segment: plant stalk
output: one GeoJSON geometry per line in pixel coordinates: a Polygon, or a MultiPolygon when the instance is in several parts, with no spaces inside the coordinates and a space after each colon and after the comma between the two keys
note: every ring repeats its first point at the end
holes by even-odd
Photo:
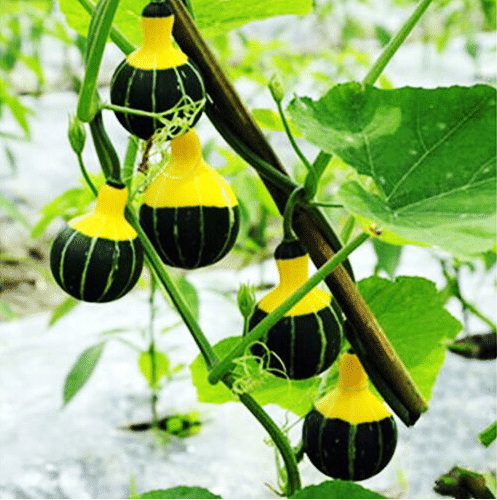
{"type": "Polygon", "coordinates": [[[418,22],[432,1],[433,0],[421,0],[411,15],[404,23],[396,34],[388,43],[384,48],[381,54],[365,76],[362,83],[364,87],[369,84],[372,85],[379,77],[389,62],[415,26],[418,22]]]}

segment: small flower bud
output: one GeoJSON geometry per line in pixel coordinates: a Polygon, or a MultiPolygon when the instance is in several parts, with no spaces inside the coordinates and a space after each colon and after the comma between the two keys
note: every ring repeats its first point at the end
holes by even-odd
{"type": "Polygon", "coordinates": [[[241,284],[237,296],[238,306],[241,313],[244,318],[248,318],[252,313],[254,309],[256,302],[255,294],[251,285],[241,284]]]}
{"type": "Polygon", "coordinates": [[[275,73],[271,77],[269,83],[269,89],[274,100],[279,103],[283,100],[284,96],[283,83],[282,85],[281,79],[279,75],[275,73]]]}
{"type": "Polygon", "coordinates": [[[68,134],[69,141],[72,149],[79,156],[82,152],[85,144],[86,136],[86,132],[83,124],[76,116],[72,116],[70,119],[68,134]]]}

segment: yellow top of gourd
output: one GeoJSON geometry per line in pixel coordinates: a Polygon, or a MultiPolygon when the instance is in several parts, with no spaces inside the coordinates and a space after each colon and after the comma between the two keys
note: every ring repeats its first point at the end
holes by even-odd
{"type": "Polygon", "coordinates": [[[369,389],[368,378],[356,354],[345,353],[340,360],[338,385],[326,395],[315,403],[315,408],[325,417],[329,419],[340,419],[355,425],[368,422],[375,422],[391,416],[390,412],[383,402],[369,389]]]}
{"type": "Polygon", "coordinates": [[[93,212],[73,219],[68,224],[70,227],[83,234],[90,237],[104,238],[117,241],[131,240],[137,237],[137,233],[124,217],[124,210],[127,202],[128,194],[127,188],[123,187],[121,188],[112,186],[108,184],[103,184],[98,191],[97,202],[93,212]]]}
{"type": "Polygon", "coordinates": [[[166,69],[179,66],[186,63],[189,58],[181,50],[172,45],[172,31],[174,20],[174,15],[164,17],[142,17],[143,29],[143,46],[128,55],[127,62],[132,66],[137,68],[146,70],[161,69],[166,69]]]}
{"type": "Polygon", "coordinates": [[[145,192],[144,203],[156,208],[196,206],[200,205],[214,207],[232,207],[238,204],[237,199],[227,181],[203,160],[200,141],[194,129],[191,129],[184,134],[171,140],[171,155],[167,164],[151,183],[145,192]]]}
{"type": "MultiPolygon", "coordinates": [[[[306,255],[297,257],[290,259],[276,259],[276,263],[279,273],[280,278],[277,286],[262,298],[258,304],[259,308],[268,313],[274,310],[282,303],[296,290],[308,280],[308,276],[309,258],[307,253],[306,255]]],[[[287,316],[294,316],[308,314],[318,311],[330,305],[332,295],[320,289],[314,288],[284,315],[287,316]]]]}

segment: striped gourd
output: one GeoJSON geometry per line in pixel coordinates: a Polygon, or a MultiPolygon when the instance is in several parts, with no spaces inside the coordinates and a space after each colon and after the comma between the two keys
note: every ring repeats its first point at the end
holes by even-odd
{"type": "Polygon", "coordinates": [[[51,271],[56,281],[63,290],[75,298],[89,302],[107,302],[120,298],[133,288],[141,273],[143,265],[143,249],[135,231],[123,216],[127,200],[127,189],[123,186],[109,182],[101,187],[98,194],[96,207],[93,212],[71,220],[57,235],[52,245],[50,256],[51,271]]]}
{"type": "Polygon", "coordinates": [[[140,223],[164,263],[178,268],[193,269],[209,265],[218,261],[230,251],[234,244],[238,234],[240,221],[239,208],[237,200],[227,181],[203,160],[200,142],[194,128],[171,141],[171,155],[168,163],[149,185],[144,196],[144,202],[140,209],[140,223]]]}
{"type": "Polygon", "coordinates": [[[205,91],[203,81],[198,68],[184,53],[173,45],[171,35],[175,16],[167,2],[151,2],[144,9],[142,13],[143,30],[144,34],[143,47],[133,52],[118,65],[112,78],[110,98],[112,104],[138,110],[163,114],[163,120],[119,111],[115,114],[121,124],[132,134],[143,139],[149,139],[159,128],[165,139],[170,139],[183,133],[195,124],[201,116],[205,101],[205,91]]]}
{"type": "MultiPolygon", "coordinates": [[[[331,297],[329,293],[315,288],[302,299],[275,324],[261,341],[265,344],[265,347],[259,343],[252,344],[251,350],[254,355],[262,358],[275,375],[287,376],[291,379],[304,379],[317,375],[327,369],[338,356],[341,339],[339,322],[331,305],[331,297]]],[[[276,249],[274,254],[280,277],[279,284],[258,302],[249,321],[250,330],[283,302],[308,279],[309,256],[298,239],[292,241],[283,241],[276,249]]]]}
{"type": "Polygon", "coordinates": [[[305,452],[315,467],[328,476],[338,479],[359,481],[372,477],[384,469],[393,456],[397,441],[397,429],[392,414],[376,395],[369,389],[367,376],[356,355],[349,352],[344,354],[340,361],[338,386],[316,402],[313,409],[306,415],[303,428],[303,440],[305,452]]]}

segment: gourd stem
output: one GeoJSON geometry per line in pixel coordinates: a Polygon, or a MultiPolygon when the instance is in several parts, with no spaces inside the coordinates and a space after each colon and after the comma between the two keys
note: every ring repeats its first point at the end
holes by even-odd
{"type": "Polygon", "coordinates": [[[208,379],[211,384],[217,383],[232,367],[233,360],[243,354],[249,345],[258,340],[273,326],[295,305],[338,266],[342,262],[358,247],[366,241],[371,236],[367,233],[363,232],[352,240],[331,258],[304,284],[253,328],[232,350],[229,354],[213,367],[209,373],[208,379]]]}
{"type": "Polygon", "coordinates": [[[119,158],[112,143],[109,138],[105,130],[101,111],[98,111],[90,122],[90,130],[98,158],[106,179],[107,181],[111,181],[118,184],[122,184],[120,169],[120,163],[119,158]]]}
{"type": "Polygon", "coordinates": [[[297,187],[289,196],[286,204],[283,216],[283,225],[284,241],[290,241],[298,239],[293,231],[293,217],[295,208],[303,196],[304,196],[305,192],[303,187],[297,187]]]}
{"type": "Polygon", "coordinates": [[[287,480],[285,496],[290,497],[297,491],[301,489],[301,481],[297,463],[294,453],[287,438],[271,418],[257,402],[247,393],[243,393],[238,395],[240,400],[245,406],[257,419],[268,433],[280,452],[287,472],[287,480]]]}
{"type": "Polygon", "coordinates": [[[388,43],[376,61],[365,76],[362,82],[363,86],[372,85],[379,77],[389,62],[403,43],[414,27],[418,22],[425,11],[432,1],[433,0],[421,0],[411,15],[404,23],[396,34],[388,43]]]}
{"type": "Polygon", "coordinates": [[[77,157],[79,166],[82,174],[85,181],[92,191],[95,196],[97,196],[98,192],[97,188],[95,186],[91,180],[85,166],[83,160],[82,155],[81,153],[77,153],[77,157]]]}

